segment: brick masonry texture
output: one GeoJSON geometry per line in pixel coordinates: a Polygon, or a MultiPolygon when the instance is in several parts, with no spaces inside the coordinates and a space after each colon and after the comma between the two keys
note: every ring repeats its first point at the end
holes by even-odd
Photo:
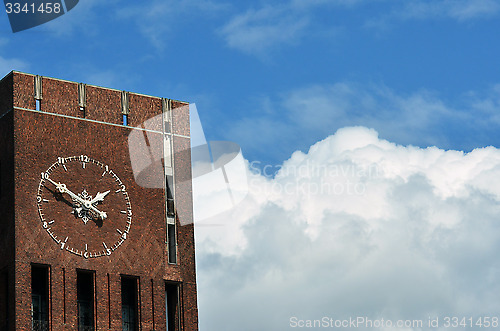
{"type": "MultiPolygon", "coordinates": [[[[76,283],[77,270],[95,271],[96,330],[121,330],[121,275],[132,276],[138,279],[140,330],[165,330],[165,282],[176,282],[180,289],[180,330],[198,330],[198,322],[190,157],[189,148],[189,104],[172,101],[173,133],[181,135],[173,137],[174,151],[184,151],[175,154],[174,165],[176,182],[175,197],[176,207],[186,219],[177,219],[178,265],[167,264],[167,256],[164,190],[141,187],[135,183],[128,147],[128,136],[134,126],[138,127],[146,120],[162,113],[161,98],[129,93],[129,126],[122,126],[121,91],[92,86],[86,86],[86,108],[84,112],[78,108],[78,83],[43,77],[41,111],[35,111],[34,88],[34,75],[13,72],[0,82],[0,116],[5,113],[0,119],[0,193],[0,295],[7,291],[10,299],[0,300],[0,330],[2,321],[9,320],[9,330],[31,330],[31,264],[38,264],[50,266],[50,321],[52,330],[75,330],[77,326],[76,283]],[[133,214],[131,227],[127,240],[109,256],[86,259],[66,251],[52,239],[43,227],[38,213],[36,197],[41,176],[58,158],[86,155],[109,166],[123,182],[129,195],[133,214]],[[11,307],[7,315],[1,311],[3,306],[11,307]],[[16,300],[9,304],[4,300],[16,300]]],[[[91,222],[85,224],[75,217],[75,224],[58,222],[57,232],[74,240],[87,243],[89,247],[102,250],[102,240],[114,240],[120,236],[114,231],[102,232],[91,222]]],[[[89,194],[95,194],[98,190],[88,185],[92,176],[69,171],[66,179],[80,193],[82,187],[89,187],[89,194]]],[[[105,219],[101,229],[113,229],[121,224],[117,219],[105,219]]],[[[62,205],[46,212],[55,218],[68,212],[62,205]]],[[[111,192],[105,201],[111,204],[114,200],[111,192]]]]}

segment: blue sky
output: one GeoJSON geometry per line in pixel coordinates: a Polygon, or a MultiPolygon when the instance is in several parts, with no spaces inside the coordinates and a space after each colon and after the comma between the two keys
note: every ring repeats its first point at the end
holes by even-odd
{"type": "MultiPolygon", "coordinates": [[[[150,1],[82,0],[71,12],[47,24],[15,34],[11,33],[6,13],[0,15],[0,70],[6,75],[11,69],[196,103],[207,139],[238,142],[249,164],[298,167],[308,161],[352,169],[375,164],[381,172],[376,176],[342,177],[341,183],[363,183],[367,193],[353,195],[327,192],[294,200],[285,193],[272,191],[263,198],[250,189],[248,199],[232,213],[220,217],[235,226],[222,231],[198,232],[198,263],[201,330],[288,330],[288,318],[302,311],[304,320],[328,314],[419,317],[448,313],[487,314],[492,307],[500,308],[498,300],[490,297],[486,289],[475,286],[482,281],[497,290],[500,286],[494,279],[485,280],[464,266],[475,256],[485,257],[479,269],[491,275],[499,274],[499,262],[488,260],[499,246],[500,235],[495,220],[500,193],[494,186],[500,165],[497,148],[476,149],[489,146],[500,147],[500,47],[498,42],[500,3],[493,0],[404,0],[307,0],[231,2],[211,0],[150,1]],[[296,246],[307,252],[307,272],[297,267],[296,246]],[[341,274],[336,265],[354,277],[338,288],[332,284],[341,274]],[[399,278],[422,286],[421,293],[438,293],[434,301],[422,296],[399,278]],[[308,303],[307,307],[295,302],[290,293],[300,287],[308,303]],[[470,260],[462,261],[454,253],[462,247],[470,248],[470,260]],[[394,257],[392,268],[382,269],[373,266],[394,257]],[[364,259],[366,247],[380,247],[376,254],[364,259]],[[399,293],[388,299],[379,291],[392,288],[399,293]],[[260,261],[260,249],[277,252],[260,261]],[[395,239],[410,233],[412,245],[395,239]],[[231,312],[233,321],[221,322],[225,315],[219,311],[231,312]],[[391,237],[379,229],[389,226],[396,233],[391,237]],[[409,260],[420,261],[422,269],[406,265],[409,260]],[[368,272],[377,276],[373,281],[362,277],[368,272]],[[419,274],[418,269],[427,272],[427,278],[419,274]],[[310,276],[319,279],[310,286],[310,276]],[[360,296],[362,303],[348,298],[360,296]],[[434,292],[433,284],[444,285],[434,292]],[[467,300],[484,305],[467,305],[467,300]],[[226,230],[230,235],[218,241],[226,230]],[[263,284],[257,291],[251,284],[263,284]],[[248,311],[261,318],[252,319],[248,311]],[[484,246],[480,238],[487,234],[484,246]],[[468,238],[471,231],[478,237],[468,238]]],[[[253,188],[284,187],[283,181],[301,182],[307,179],[287,173],[279,178],[254,173],[248,175],[253,188]]]]}
{"type": "Polygon", "coordinates": [[[47,24],[16,34],[11,34],[6,15],[2,21],[2,70],[6,73],[12,68],[67,79],[155,95],[172,97],[197,103],[207,136],[212,140],[232,140],[241,144],[247,158],[275,164],[283,161],[297,148],[304,149],[345,125],[365,125],[377,129],[383,137],[399,143],[470,150],[476,146],[498,145],[497,123],[470,121],[468,116],[484,118],[492,114],[486,111],[478,112],[474,104],[482,102],[495,104],[495,89],[500,71],[497,61],[500,55],[494,31],[498,31],[499,4],[494,1],[297,1],[235,3],[212,1],[151,1],[146,5],[125,1],[103,1],[86,0],[66,15],[47,24]],[[354,110],[342,115],[342,119],[311,110],[310,116],[317,117],[318,126],[303,128],[288,117],[292,107],[298,107],[299,98],[305,108],[317,101],[345,103],[354,110]],[[414,123],[407,135],[393,131],[400,106],[396,102],[410,103],[419,98],[430,106],[442,107],[448,113],[432,115],[431,123],[417,124],[424,119],[417,109],[409,109],[407,116],[414,116],[414,123]],[[335,84],[346,84],[352,91],[340,93],[337,100],[318,100],[335,84]],[[363,95],[377,106],[355,103],[363,95]],[[254,129],[268,132],[255,138],[254,129]],[[383,123],[372,122],[367,117],[381,119],[383,123]],[[277,125],[271,134],[269,122],[277,125]],[[291,97],[297,105],[286,104],[291,97]],[[274,148],[262,148],[263,143],[274,148]]]}

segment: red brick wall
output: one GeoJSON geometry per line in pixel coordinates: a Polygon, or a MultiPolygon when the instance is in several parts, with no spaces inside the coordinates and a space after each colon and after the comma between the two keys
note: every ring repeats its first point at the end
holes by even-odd
{"type": "MultiPolygon", "coordinates": [[[[34,263],[50,265],[51,313],[52,330],[74,330],[77,323],[76,288],[76,269],[95,270],[96,280],[96,321],[98,329],[121,329],[121,298],[120,275],[130,275],[139,278],[140,300],[140,313],[142,330],[165,330],[165,280],[171,280],[183,283],[183,301],[187,306],[183,307],[185,330],[197,330],[197,316],[190,169],[190,155],[188,151],[175,158],[176,175],[184,180],[176,186],[176,205],[189,218],[187,227],[178,225],[178,265],[167,265],[166,260],[164,194],[163,189],[152,189],[141,187],[135,183],[128,149],[128,138],[131,128],[120,125],[122,121],[120,91],[91,86],[87,86],[87,106],[84,118],[108,123],[99,123],[83,120],[83,113],[78,107],[78,84],[44,77],[41,112],[16,109],[9,115],[14,126],[13,143],[15,154],[15,237],[16,329],[29,329],[31,296],[30,265],[34,263]],[[111,166],[126,187],[129,195],[133,213],[131,230],[126,241],[109,256],[86,259],[63,250],[42,227],[37,209],[36,196],[41,174],[60,157],[68,157],[82,154],[111,166]],[[76,118],[56,116],[52,114],[68,115],[76,118]]],[[[129,125],[135,126],[162,112],[161,99],[131,93],[129,97],[130,112],[129,125]]],[[[13,103],[15,107],[34,109],[34,76],[15,72],[12,77],[13,85],[13,103]]],[[[176,102],[179,111],[173,110],[174,133],[189,135],[189,112],[186,104],[176,102]]],[[[97,246],[101,243],[82,229],[81,220],[74,220],[79,224],[61,224],[59,230],[72,238],[81,237],[91,246],[97,246]]],[[[189,149],[189,137],[174,137],[174,149],[189,149]]],[[[75,175],[70,181],[79,187],[84,187],[87,183],[75,175]]],[[[0,85],[0,96],[3,84],[9,85],[7,80],[0,85]]],[[[4,204],[0,208],[6,208],[13,203],[4,204]]],[[[2,156],[10,154],[0,149],[2,156]]],[[[3,122],[0,118],[0,134],[3,122]]]]}

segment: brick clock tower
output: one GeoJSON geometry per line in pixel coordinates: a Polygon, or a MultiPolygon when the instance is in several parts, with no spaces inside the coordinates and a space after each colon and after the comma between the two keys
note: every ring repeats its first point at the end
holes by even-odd
{"type": "Polygon", "coordinates": [[[192,201],[189,117],[189,105],[183,102],[22,73],[13,71],[0,81],[0,330],[168,330],[198,330],[198,322],[192,201]]]}

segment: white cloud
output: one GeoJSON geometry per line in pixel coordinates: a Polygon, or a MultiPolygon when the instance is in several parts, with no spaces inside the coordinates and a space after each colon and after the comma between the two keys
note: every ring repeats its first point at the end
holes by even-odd
{"type": "Polygon", "coordinates": [[[260,8],[250,8],[233,16],[219,31],[229,47],[236,49],[245,53],[265,58],[274,50],[287,46],[300,44],[306,36],[319,36],[327,30],[336,31],[356,31],[357,25],[352,26],[336,17],[344,12],[362,8],[368,5],[372,6],[372,10],[368,11],[369,16],[365,16],[365,27],[381,29],[402,21],[418,19],[436,19],[449,18],[460,22],[493,17],[500,12],[500,4],[494,0],[410,0],[406,1],[388,0],[337,0],[333,1],[325,0],[293,0],[281,2],[268,2],[260,8]],[[320,16],[326,12],[331,13],[333,19],[326,25],[321,23],[320,16]]]}
{"type": "Polygon", "coordinates": [[[461,21],[485,17],[491,17],[500,11],[500,5],[498,2],[491,0],[478,0],[474,1],[462,0],[442,0],[440,1],[411,1],[407,3],[404,9],[400,12],[403,16],[417,18],[449,17],[461,21]]]}
{"type": "Polygon", "coordinates": [[[108,13],[114,10],[113,5],[116,4],[117,0],[110,0],[105,2],[97,0],[84,0],[86,1],[81,1],[72,9],[64,15],[42,25],[41,28],[44,32],[48,32],[53,36],[67,38],[76,33],[95,35],[99,33],[99,22],[97,13],[108,13]]]}
{"type": "Polygon", "coordinates": [[[264,55],[270,51],[284,44],[294,44],[303,36],[308,23],[308,18],[300,15],[287,6],[266,6],[258,10],[249,10],[243,14],[238,15],[232,18],[220,31],[225,38],[228,46],[242,51],[249,54],[264,55]]]}
{"type": "Polygon", "coordinates": [[[118,18],[123,19],[130,20],[135,22],[144,36],[157,48],[162,49],[165,47],[168,39],[171,35],[172,31],[186,24],[193,24],[193,18],[202,15],[206,17],[216,14],[226,9],[227,5],[208,0],[186,0],[176,1],[170,0],[166,1],[162,0],[149,1],[147,5],[142,4],[125,7],[118,10],[118,18]]]}
{"type": "Polygon", "coordinates": [[[473,1],[465,0],[412,0],[408,1],[392,1],[396,4],[387,13],[380,16],[368,19],[365,25],[368,28],[386,29],[399,21],[404,21],[417,19],[421,20],[438,19],[452,19],[461,22],[489,18],[496,16],[500,11],[500,4],[494,0],[477,0],[473,1]]]}
{"type": "Polygon", "coordinates": [[[500,150],[492,147],[477,149],[469,153],[430,147],[425,149],[398,145],[379,138],[376,131],[362,127],[349,127],[313,145],[307,153],[295,152],[282,166],[280,172],[273,178],[254,173],[249,175],[249,197],[230,213],[217,217],[217,227],[202,223],[196,226],[197,246],[200,327],[209,330],[289,330],[289,318],[295,316],[301,319],[338,318],[365,316],[374,319],[421,319],[426,323],[429,316],[480,316],[495,314],[500,308],[496,294],[500,289],[500,259],[497,253],[500,248],[500,150]]]}
{"type": "MultiPolygon", "coordinates": [[[[282,47],[299,44],[305,36],[311,34],[310,28],[315,17],[315,11],[324,8],[351,8],[365,0],[313,0],[309,1],[295,0],[279,3],[267,3],[260,8],[256,9],[252,8],[247,10],[232,17],[219,31],[224,38],[228,46],[248,54],[254,55],[265,58],[273,51],[282,47]]],[[[331,27],[322,27],[322,34],[327,30],[333,31],[331,27]]]]}

